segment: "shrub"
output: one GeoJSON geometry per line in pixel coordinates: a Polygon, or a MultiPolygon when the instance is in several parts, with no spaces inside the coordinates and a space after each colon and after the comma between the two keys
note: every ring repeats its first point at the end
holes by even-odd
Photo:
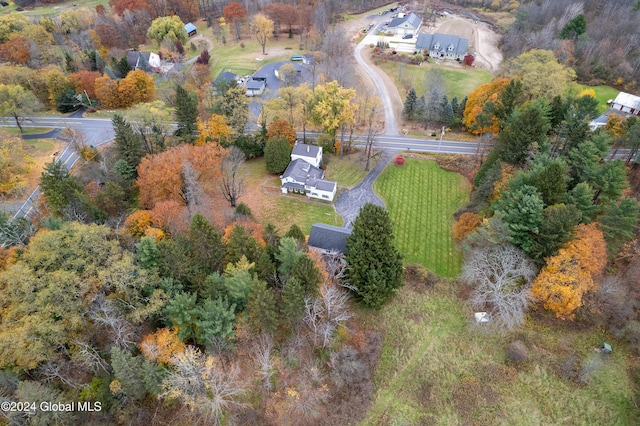
{"type": "Polygon", "coordinates": [[[246,217],[251,217],[252,215],[251,209],[244,203],[240,202],[236,207],[236,214],[241,215],[248,216],[246,217]]]}
{"type": "Polygon", "coordinates": [[[395,164],[399,166],[403,166],[405,163],[405,159],[402,157],[396,157],[395,160],[395,164]]]}

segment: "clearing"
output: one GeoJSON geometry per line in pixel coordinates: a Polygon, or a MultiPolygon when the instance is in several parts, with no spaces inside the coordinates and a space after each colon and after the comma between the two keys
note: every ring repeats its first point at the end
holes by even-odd
{"type": "Polygon", "coordinates": [[[461,175],[441,169],[435,161],[413,158],[407,158],[404,166],[389,165],[374,184],[374,191],[385,203],[393,221],[397,247],[403,255],[405,264],[418,263],[442,277],[455,277],[460,271],[462,256],[452,236],[452,227],[454,222],[453,213],[465,204],[468,199],[471,186],[461,175]]]}
{"type": "Polygon", "coordinates": [[[638,424],[637,411],[634,407],[633,382],[628,372],[628,350],[620,344],[610,355],[602,355],[593,350],[606,341],[611,342],[611,337],[600,330],[584,331],[551,321],[551,326],[529,321],[518,332],[502,334],[486,332],[470,323],[470,311],[458,296],[459,285],[445,280],[431,286],[421,282],[406,283],[393,300],[377,312],[359,310],[358,318],[365,329],[382,331],[384,338],[380,361],[374,376],[376,391],[372,405],[361,425],[418,424],[440,425],[463,424],[471,425],[574,424],[638,424]],[[509,344],[517,340],[523,343],[525,360],[518,363],[510,360],[507,350],[509,344]]]}

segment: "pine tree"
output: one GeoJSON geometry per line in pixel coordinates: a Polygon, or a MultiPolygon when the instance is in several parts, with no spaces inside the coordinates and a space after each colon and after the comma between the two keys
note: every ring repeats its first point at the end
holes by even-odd
{"type": "Polygon", "coordinates": [[[284,172],[290,162],[291,151],[291,147],[286,138],[281,137],[279,138],[274,138],[267,141],[264,151],[264,155],[266,168],[269,173],[278,174],[284,172]]]}
{"type": "Polygon", "coordinates": [[[414,119],[416,114],[417,104],[418,99],[417,94],[415,88],[411,87],[408,93],[404,104],[403,115],[408,119],[414,119]]]}
{"type": "Polygon", "coordinates": [[[286,283],[282,291],[281,316],[282,322],[291,325],[295,324],[302,319],[305,311],[305,305],[304,298],[305,294],[304,290],[296,278],[292,277],[286,283]]]}
{"type": "Polygon", "coordinates": [[[179,338],[183,341],[190,339],[195,339],[196,335],[196,322],[199,316],[199,311],[196,306],[196,294],[179,293],[167,303],[164,309],[164,313],[171,324],[178,332],[179,338]]]}
{"type": "Polygon", "coordinates": [[[125,78],[130,71],[132,71],[132,67],[129,64],[126,57],[122,57],[115,65],[114,63],[114,68],[117,69],[118,73],[120,74],[121,78],[125,78]]]}
{"type": "Polygon", "coordinates": [[[134,356],[124,350],[114,346],[111,350],[111,365],[113,369],[115,378],[120,384],[121,391],[127,396],[135,400],[141,400],[147,393],[142,374],[143,370],[144,358],[140,356],[134,356]]]}
{"type": "Polygon", "coordinates": [[[509,231],[509,241],[520,248],[528,254],[533,250],[534,240],[533,242],[534,235],[539,233],[543,218],[544,203],[539,192],[535,187],[528,185],[524,185],[517,189],[506,192],[494,205],[494,210],[500,213],[504,222],[508,225],[509,231]]]}
{"type": "Polygon", "coordinates": [[[347,242],[348,252],[346,256],[347,265],[347,282],[356,288],[356,297],[366,306],[373,308],[380,308],[384,303],[402,284],[402,258],[394,244],[393,227],[389,213],[382,207],[373,204],[367,203],[361,210],[353,225],[353,231],[347,242]]]}
{"type": "Polygon", "coordinates": [[[226,243],[226,247],[225,264],[238,262],[244,255],[249,262],[253,263],[257,262],[262,252],[255,238],[247,232],[245,228],[241,225],[237,224],[232,228],[226,243]]]}
{"type": "Polygon", "coordinates": [[[235,311],[235,305],[229,303],[227,299],[220,297],[214,300],[209,298],[204,301],[198,308],[198,316],[196,323],[198,332],[197,339],[197,343],[210,347],[215,339],[222,339],[226,340],[234,338],[235,330],[234,328],[236,320],[235,311]]]}
{"type": "Polygon", "coordinates": [[[449,126],[453,124],[454,120],[454,114],[452,104],[448,103],[446,103],[443,107],[442,111],[440,112],[442,113],[441,117],[441,121],[444,125],[449,126]]]}
{"type": "Polygon", "coordinates": [[[136,169],[142,159],[146,154],[141,136],[137,133],[121,114],[116,113],[112,119],[115,135],[115,143],[117,154],[119,159],[126,161],[129,166],[134,170],[134,177],[137,177],[137,173],[136,169]]]}
{"type": "Polygon", "coordinates": [[[298,243],[299,244],[304,244],[306,239],[304,234],[297,224],[296,225],[295,223],[290,226],[289,230],[285,233],[284,237],[290,237],[295,239],[298,243]]]}
{"type": "Polygon", "coordinates": [[[259,280],[254,282],[249,298],[247,308],[249,320],[249,325],[256,334],[265,333],[274,334],[277,328],[278,318],[275,300],[275,295],[272,289],[267,287],[266,282],[259,280]]]}
{"type": "Polygon", "coordinates": [[[318,291],[318,287],[321,281],[321,277],[320,272],[311,258],[304,254],[295,262],[291,277],[296,279],[302,287],[306,294],[316,294],[318,291]]]}
{"type": "Polygon", "coordinates": [[[464,112],[468,98],[466,95],[461,102],[459,106],[457,115],[460,119],[461,121],[464,115],[464,112]]]}
{"type": "Polygon", "coordinates": [[[197,136],[198,101],[195,93],[189,92],[179,85],[176,87],[175,108],[177,123],[176,135],[180,137],[183,141],[190,143],[194,142],[197,136]]]}
{"type": "Polygon", "coordinates": [[[609,252],[613,255],[615,255],[624,242],[633,237],[633,233],[637,226],[640,209],[638,202],[635,198],[628,198],[626,197],[618,202],[607,200],[603,203],[601,210],[602,212],[598,219],[601,223],[600,227],[603,231],[609,252]]]}
{"type": "Polygon", "coordinates": [[[215,226],[208,222],[206,218],[198,213],[193,216],[192,221],[190,225],[188,239],[191,245],[193,256],[198,263],[203,267],[207,275],[213,272],[221,272],[224,265],[225,248],[221,240],[221,235],[215,227],[215,226]]]}
{"type": "Polygon", "coordinates": [[[278,262],[278,270],[279,276],[282,281],[286,281],[293,273],[296,264],[303,254],[298,248],[296,240],[290,237],[285,237],[281,239],[279,249],[275,256],[275,257],[278,262]]]}
{"type": "Polygon", "coordinates": [[[455,117],[459,116],[460,104],[457,96],[454,96],[451,102],[452,109],[455,117]]]}
{"type": "Polygon", "coordinates": [[[158,248],[154,237],[146,236],[141,238],[140,242],[136,246],[136,259],[138,263],[142,268],[147,269],[152,269],[158,266],[159,253],[158,248]]]}

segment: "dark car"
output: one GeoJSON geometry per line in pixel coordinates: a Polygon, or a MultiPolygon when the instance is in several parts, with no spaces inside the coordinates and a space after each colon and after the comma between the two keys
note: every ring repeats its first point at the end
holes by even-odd
{"type": "Polygon", "coordinates": [[[402,38],[403,39],[411,39],[413,38],[413,34],[409,33],[408,34],[404,34],[402,38]]]}

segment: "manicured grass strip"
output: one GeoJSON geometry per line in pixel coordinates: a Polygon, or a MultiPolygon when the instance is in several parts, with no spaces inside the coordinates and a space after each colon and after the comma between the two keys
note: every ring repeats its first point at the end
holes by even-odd
{"type": "Polygon", "coordinates": [[[374,183],[374,190],[384,201],[393,220],[397,246],[403,255],[405,263],[419,263],[443,277],[454,277],[459,273],[461,264],[461,255],[452,236],[453,213],[467,201],[470,188],[462,176],[440,169],[434,161],[408,158],[404,166],[390,165],[374,183]]]}
{"type": "Polygon", "coordinates": [[[15,127],[0,127],[0,131],[4,131],[11,135],[24,135],[41,134],[50,132],[53,128],[25,127],[24,126],[22,134],[17,126],[15,127]]]}
{"type": "Polygon", "coordinates": [[[477,87],[492,80],[493,76],[490,72],[476,68],[451,67],[430,63],[424,64],[420,66],[416,65],[404,65],[400,66],[394,62],[380,61],[377,65],[390,77],[398,89],[400,95],[403,99],[406,95],[407,89],[405,89],[403,81],[409,82],[408,87],[414,86],[419,97],[425,93],[427,89],[425,78],[426,72],[430,69],[434,68],[440,71],[445,81],[445,92],[450,100],[456,95],[460,101],[477,87]]]}
{"type": "Polygon", "coordinates": [[[55,139],[29,139],[23,141],[27,148],[30,155],[41,155],[46,154],[53,150],[55,146],[54,143],[55,139]]]}

